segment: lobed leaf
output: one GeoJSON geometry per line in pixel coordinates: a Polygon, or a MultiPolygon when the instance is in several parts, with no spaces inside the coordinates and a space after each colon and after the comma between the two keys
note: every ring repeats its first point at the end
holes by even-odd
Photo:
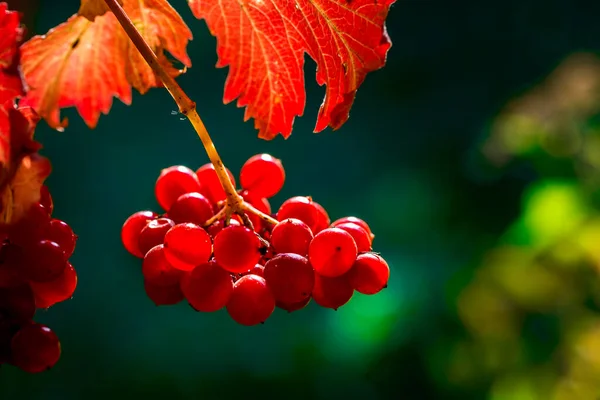
{"type": "Polygon", "coordinates": [[[19,71],[19,45],[23,36],[23,30],[20,24],[20,18],[18,13],[9,11],[6,3],[0,3],[0,186],[0,224],[9,223],[20,218],[29,208],[33,203],[39,201],[41,185],[50,172],[50,164],[47,159],[36,154],[41,145],[33,140],[34,129],[39,119],[36,113],[28,107],[17,108],[15,100],[25,94],[23,85],[19,71]]]}
{"type": "MultiPolygon", "coordinates": [[[[68,123],[60,120],[60,109],[74,106],[91,129],[97,125],[101,113],[108,114],[114,97],[129,105],[132,99],[131,86],[143,94],[153,87],[162,86],[111,12],[95,17],[93,22],[82,16],[75,15],[43,36],[36,36],[21,46],[22,71],[29,89],[23,104],[31,106],[54,128],[61,129],[68,123]]],[[[192,38],[191,32],[179,15],[166,0],[123,0],[123,6],[128,15],[169,72],[175,77],[184,71],[175,68],[165,55],[166,50],[187,67],[192,65],[186,51],[187,44],[192,38]]]]}
{"type": "Polygon", "coordinates": [[[384,66],[391,43],[385,28],[385,21],[390,7],[396,0],[188,0],[189,5],[196,17],[205,20],[212,34],[217,37],[218,67],[230,66],[223,99],[226,104],[236,99],[239,107],[246,106],[245,120],[253,117],[261,138],[271,139],[280,133],[286,138],[291,134],[294,117],[303,115],[305,104],[305,93],[303,71],[305,53],[309,54],[317,63],[316,79],[319,85],[326,85],[326,94],[318,116],[315,132],[321,131],[329,126],[337,130],[347,119],[357,91],[368,73],[384,66]]]}

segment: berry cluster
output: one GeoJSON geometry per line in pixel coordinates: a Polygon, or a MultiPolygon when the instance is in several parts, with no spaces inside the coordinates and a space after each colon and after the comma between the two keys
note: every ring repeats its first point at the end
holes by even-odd
{"type": "Polygon", "coordinates": [[[46,309],[57,303],[71,298],[77,285],[77,275],[69,260],[75,248],[76,237],[68,224],[58,219],[52,218],[53,204],[50,194],[46,186],[41,186],[41,200],[32,206],[24,217],[15,223],[5,227],[1,232],[0,257],[0,364],[9,363],[31,373],[38,373],[50,368],[58,361],[61,351],[59,339],[50,328],[32,321],[36,309],[46,309]]]}
{"type": "MultiPolygon", "coordinates": [[[[249,326],[264,322],[277,307],[292,312],[303,308],[313,299],[319,306],[336,309],[347,303],[355,291],[365,294],[374,294],[386,287],[390,271],[384,259],[372,250],[373,235],[367,223],[357,217],[345,217],[331,223],[327,211],[310,197],[298,196],[286,200],[272,217],[269,199],[281,190],[285,180],[285,172],[279,160],[266,153],[249,158],[240,170],[240,193],[246,203],[263,214],[250,211],[247,215],[250,222],[245,224],[238,214],[227,221],[222,217],[226,196],[212,164],[207,164],[194,171],[184,166],[173,166],[162,170],[155,184],[155,197],[166,213],[161,215],[151,211],[138,211],[125,220],[121,233],[123,244],[130,253],[143,259],[142,272],[147,295],[157,305],[173,305],[185,299],[196,311],[213,312],[225,307],[233,320],[240,324],[249,326]]],[[[227,170],[231,182],[235,186],[235,177],[227,170]]]]}

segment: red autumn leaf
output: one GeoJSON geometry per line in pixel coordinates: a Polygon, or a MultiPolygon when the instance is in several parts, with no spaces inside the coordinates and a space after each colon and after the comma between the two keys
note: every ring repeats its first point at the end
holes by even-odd
{"type": "Polygon", "coordinates": [[[321,85],[326,84],[326,94],[318,116],[315,132],[321,131],[328,126],[337,129],[346,121],[357,90],[369,72],[383,67],[391,43],[386,33],[384,23],[393,0],[188,0],[195,17],[205,19],[212,34],[217,37],[219,61],[217,67],[230,66],[224,94],[224,103],[238,99],[238,107],[247,106],[245,119],[255,118],[255,125],[261,138],[271,139],[280,133],[287,138],[291,133],[294,117],[303,115],[305,103],[305,93],[303,73],[304,53],[308,53],[317,63],[316,81],[321,85]]]}
{"type": "MultiPolygon", "coordinates": [[[[109,11],[109,9],[104,0],[81,0],[81,4],[79,9],[78,14],[86,18],[91,21],[94,21],[95,17],[100,16],[104,14],[109,11]]],[[[122,0],[118,0],[119,4],[123,4],[122,0]]]]}
{"type": "Polygon", "coordinates": [[[40,195],[40,187],[50,171],[49,161],[36,153],[40,146],[33,139],[34,128],[39,118],[30,108],[16,109],[15,100],[24,94],[23,85],[18,71],[19,63],[19,46],[23,34],[18,13],[8,11],[6,3],[0,3],[0,161],[0,224],[10,223],[20,218],[34,202],[38,202],[40,195]]]}
{"type": "MultiPolygon", "coordinates": [[[[60,109],[74,106],[91,129],[96,126],[101,113],[107,114],[111,108],[113,95],[126,104],[131,104],[131,85],[143,94],[152,87],[161,86],[159,81],[131,42],[113,14],[109,12],[90,21],[82,16],[75,15],[43,36],[36,36],[21,46],[21,57],[22,69],[29,91],[23,103],[32,107],[53,127],[58,129],[65,126],[66,122],[60,122],[60,109]]],[[[188,67],[192,64],[186,52],[187,42],[193,38],[191,32],[179,15],[166,0],[124,0],[124,9],[164,65],[174,77],[182,72],[174,68],[163,52],[167,51],[188,67]]]]}

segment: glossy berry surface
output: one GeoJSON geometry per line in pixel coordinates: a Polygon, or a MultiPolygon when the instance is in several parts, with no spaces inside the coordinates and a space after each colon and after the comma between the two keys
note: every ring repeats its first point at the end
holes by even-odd
{"type": "Polygon", "coordinates": [[[313,239],[313,234],[309,227],[303,222],[297,219],[289,218],[278,223],[273,229],[271,233],[271,243],[276,253],[294,253],[306,257],[308,254],[309,245],[313,239]]]}
{"type": "Polygon", "coordinates": [[[182,292],[189,303],[196,311],[205,312],[214,312],[226,306],[231,296],[234,287],[234,283],[230,274],[213,261],[198,266],[184,276],[181,282],[182,292]]]}
{"type": "Polygon", "coordinates": [[[178,284],[183,273],[184,272],[173,267],[167,260],[165,254],[164,245],[160,244],[150,249],[145,256],[142,265],[142,273],[145,281],[153,285],[160,286],[168,286],[178,284]]]}
{"type": "Polygon", "coordinates": [[[242,277],[235,283],[233,291],[226,307],[229,314],[234,321],[241,325],[248,326],[252,326],[265,322],[273,312],[275,307],[275,300],[264,278],[250,274],[242,277]]]}
{"type": "Polygon", "coordinates": [[[347,303],[353,295],[354,291],[347,278],[345,275],[331,278],[332,277],[324,277],[318,274],[315,274],[315,282],[312,295],[313,300],[322,307],[326,308],[337,309],[347,303]]]}
{"type": "Polygon", "coordinates": [[[310,296],[314,285],[314,270],[306,258],[297,254],[289,253],[283,253],[277,255],[266,263],[264,267],[264,277],[276,300],[285,303],[295,303],[303,301],[310,296]]]}
{"type": "Polygon", "coordinates": [[[347,272],[353,265],[358,253],[356,243],[350,234],[343,230],[338,228],[328,228],[316,234],[309,247],[309,260],[316,272],[323,276],[330,277],[334,277],[339,276],[347,272]]]}
{"type": "Polygon", "coordinates": [[[203,195],[197,192],[192,192],[181,195],[172,205],[168,212],[169,217],[176,223],[193,223],[202,226],[206,223],[206,221],[214,215],[213,207],[210,201],[203,195]]]}
{"type": "Polygon", "coordinates": [[[30,323],[22,327],[13,337],[11,341],[11,359],[13,364],[23,370],[30,373],[38,373],[49,369],[54,366],[60,357],[61,352],[61,348],[59,340],[55,333],[48,327],[40,324],[30,323]]]}
{"type": "Polygon", "coordinates": [[[208,233],[201,227],[195,224],[189,223],[175,225],[167,232],[164,239],[164,250],[167,261],[174,267],[181,270],[186,271],[193,270],[196,266],[208,261],[211,255],[212,249],[211,239],[208,233]]]}
{"type": "MultiPolygon", "coordinates": [[[[206,196],[213,204],[217,204],[220,201],[225,200],[226,196],[225,192],[212,164],[208,163],[203,165],[197,169],[195,173],[198,179],[201,184],[202,188],[199,192],[206,196]]],[[[225,169],[234,187],[235,185],[235,178],[229,169],[225,169]]]]}
{"type": "Polygon", "coordinates": [[[261,244],[259,239],[255,232],[243,226],[229,226],[220,231],[215,237],[214,242],[214,257],[216,262],[224,269],[232,273],[241,273],[249,271],[261,259],[261,251],[260,253],[261,244]]]}
{"type": "Polygon", "coordinates": [[[390,270],[388,264],[380,255],[373,253],[365,253],[359,255],[350,271],[348,273],[348,280],[352,287],[357,291],[363,294],[373,295],[377,293],[387,286],[390,274],[390,270]]]}
{"type": "Polygon", "coordinates": [[[158,218],[148,222],[146,225],[141,231],[138,238],[138,243],[140,251],[145,255],[152,248],[163,243],[166,234],[175,224],[175,222],[169,218],[158,218]]]}
{"type": "Polygon", "coordinates": [[[121,230],[121,239],[124,246],[127,251],[136,257],[143,258],[144,255],[139,248],[139,236],[142,230],[150,220],[157,218],[157,214],[151,211],[140,211],[133,214],[126,219],[121,230]]]}
{"type": "Polygon", "coordinates": [[[270,198],[279,192],[283,186],[285,181],[285,172],[281,161],[268,154],[258,154],[248,159],[241,168],[240,177],[241,187],[259,197],[270,198]]]}
{"type": "Polygon", "coordinates": [[[162,170],[155,184],[155,197],[160,206],[166,211],[168,211],[177,198],[185,193],[194,192],[199,192],[201,189],[200,183],[195,173],[190,168],[179,165],[166,168],[162,170]]]}

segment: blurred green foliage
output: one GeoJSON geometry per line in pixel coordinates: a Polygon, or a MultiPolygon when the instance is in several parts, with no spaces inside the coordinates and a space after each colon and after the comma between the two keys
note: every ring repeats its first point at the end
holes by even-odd
{"type": "MultiPolygon", "coordinates": [[[[311,133],[323,92],[314,82],[314,63],[307,62],[307,115],[297,120],[291,139],[258,140],[251,124],[242,122],[243,111],[221,103],[226,70],[215,70],[215,42],[202,22],[194,20],[184,0],[172,0],[196,36],[188,49],[194,65],[179,81],[195,101],[227,165],[235,173],[252,154],[266,151],[282,159],[288,175],[285,188],[272,202],[275,209],[287,196],[311,195],[327,208],[333,218],[354,214],[368,221],[376,235],[374,244],[392,266],[390,287],[376,296],[358,296],[337,312],[310,307],[292,315],[277,311],[265,326],[247,328],[234,325],[225,313],[197,314],[185,305],[157,308],[144,296],[139,263],[120,246],[119,232],[123,219],[136,210],[156,207],[152,186],[161,168],[178,163],[195,168],[208,160],[188,123],[170,114],[175,107],[165,90],[154,90],[145,96],[135,96],[131,108],[117,102],[95,131],[89,131],[72,110],[67,112],[71,125],[65,133],[52,132],[42,123],[36,134],[55,169],[48,182],[54,196],[56,216],[69,222],[80,237],[73,261],[79,274],[79,287],[73,299],[37,316],[58,332],[63,344],[63,358],[52,371],[32,377],[9,367],[0,369],[0,399],[89,399],[122,398],[218,399],[239,397],[308,398],[551,400],[597,400],[600,396],[600,78],[599,60],[581,49],[600,50],[600,3],[583,9],[569,1],[506,1],[496,8],[482,2],[465,2],[463,8],[447,2],[397,1],[387,26],[394,43],[386,69],[369,76],[359,93],[349,121],[339,132],[311,133]]],[[[77,0],[58,2],[26,2],[38,12],[27,19],[31,33],[44,33],[77,10],[77,0]]]]}

